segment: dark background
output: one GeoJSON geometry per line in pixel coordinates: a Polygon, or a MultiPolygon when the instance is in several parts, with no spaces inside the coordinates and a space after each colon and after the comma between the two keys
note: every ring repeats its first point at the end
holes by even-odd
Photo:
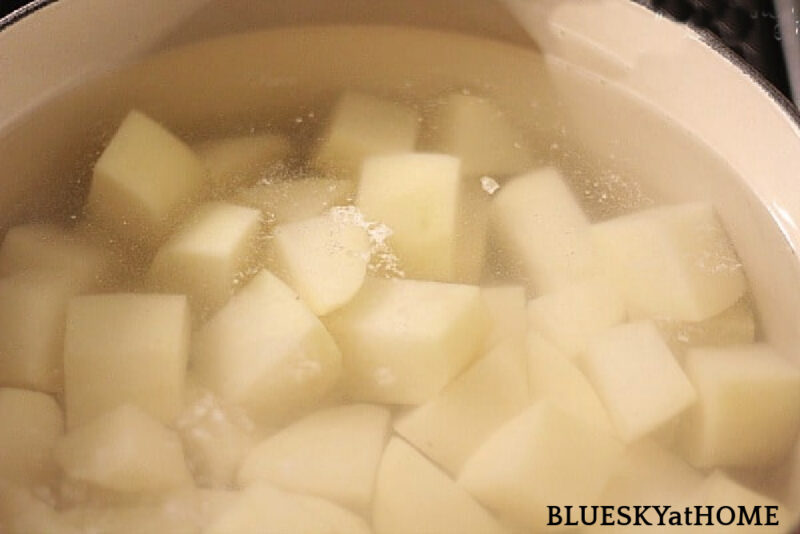
{"type": "MultiPolygon", "coordinates": [[[[782,92],[788,96],[789,90],[786,72],[772,0],[637,0],[673,18],[713,32],[729,47],[759,71],[782,92]]],[[[0,0],[0,17],[25,4],[26,0],[0,0]]]]}

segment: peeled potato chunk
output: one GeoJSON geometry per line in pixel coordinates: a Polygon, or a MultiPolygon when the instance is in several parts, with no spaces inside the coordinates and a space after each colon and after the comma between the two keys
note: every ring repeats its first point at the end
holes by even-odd
{"type": "Polygon", "coordinates": [[[494,430],[521,411],[528,403],[528,390],[524,347],[520,341],[507,340],[476,361],[435,397],[430,401],[397,418],[394,425],[395,431],[450,474],[457,474],[466,460],[494,430]]]}
{"type": "Polygon", "coordinates": [[[0,280],[0,379],[0,385],[29,388],[49,392],[59,392],[63,390],[63,358],[66,312],[69,300],[76,295],[81,284],[70,272],[27,270],[0,280]]]}
{"type": "Polygon", "coordinates": [[[625,304],[621,296],[613,286],[600,277],[594,277],[566,287],[557,292],[541,296],[529,301],[527,308],[529,325],[532,330],[539,332],[570,357],[574,357],[585,350],[587,344],[592,337],[625,320],[626,312],[625,304]]]}
{"type": "Polygon", "coordinates": [[[594,256],[589,232],[590,226],[586,216],[558,170],[550,167],[536,170],[515,178],[503,185],[495,195],[491,205],[490,220],[491,232],[503,254],[511,261],[519,264],[530,292],[536,296],[557,291],[595,273],[594,256]]]}
{"type": "Polygon", "coordinates": [[[431,149],[459,157],[462,161],[464,174],[471,177],[479,177],[485,175],[496,177],[514,174],[528,170],[532,164],[531,154],[523,145],[523,136],[513,124],[510,117],[501,110],[490,98],[460,94],[451,94],[437,107],[431,128],[431,149]]]}
{"type": "Polygon", "coordinates": [[[352,404],[317,411],[293,423],[256,446],[245,459],[238,473],[237,479],[240,486],[246,486],[256,481],[265,481],[286,489],[325,498],[358,510],[366,510],[371,500],[376,472],[387,437],[390,413],[386,408],[363,404],[352,404]]]}
{"type": "Polygon", "coordinates": [[[405,153],[368,158],[363,165],[356,204],[368,219],[386,224],[393,231],[388,241],[399,258],[404,271],[408,277],[442,281],[477,282],[480,275],[484,255],[488,202],[466,184],[462,176],[460,160],[449,155],[421,153],[405,153]]]}
{"type": "Polygon", "coordinates": [[[347,303],[360,289],[365,278],[370,257],[370,239],[365,227],[350,210],[334,208],[326,214],[301,221],[279,225],[274,228],[271,242],[276,269],[316,315],[325,315],[347,303]]]}
{"type": "Polygon", "coordinates": [[[64,430],[64,419],[61,409],[53,398],[43,393],[11,388],[0,388],[0,452],[0,479],[28,486],[45,482],[55,475],[57,470],[51,455],[54,443],[64,430]]]}
{"type": "Polygon", "coordinates": [[[459,483],[479,501],[500,515],[525,528],[536,530],[545,528],[547,521],[547,505],[555,503],[573,503],[590,504],[595,501],[615,468],[622,451],[622,445],[606,432],[571,416],[545,401],[536,403],[498,429],[466,463],[459,478],[459,483]]]}
{"type": "Polygon", "coordinates": [[[290,150],[290,143],[284,136],[272,134],[262,134],[216,139],[203,142],[196,146],[195,150],[199,159],[207,170],[207,185],[214,190],[229,190],[242,185],[255,182],[270,166],[275,164],[287,156],[290,150]]]}
{"type": "Polygon", "coordinates": [[[682,427],[680,440],[690,462],[699,467],[732,466],[760,466],[773,465],[784,457],[796,441],[800,427],[800,370],[762,343],[741,346],[694,348],[686,354],[685,369],[698,393],[698,404],[689,411],[682,427]]]}
{"type": "Polygon", "coordinates": [[[485,346],[487,350],[506,340],[513,339],[523,340],[527,331],[528,322],[526,308],[525,288],[517,285],[507,285],[505,286],[485,287],[481,289],[481,294],[490,316],[491,328],[486,340],[485,346]]]}
{"type": "Polygon", "coordinates": [[[156,492],[168,490],[192,484],[191,477],[185,462],[179,437],[145,412],[133,405],[125,404],[69,432],[57,441],[54,451],[54,457],[67,476],[73,479],[88,482],[102,488],[125,492],[156,492]]]}
{"type": "Polygon", "coordinates": [[[186,406],[176,421],[176,428],[181,438],[186,456],[194,478],[198,486],[209,488],[222,488],[231,487],[241,462],[257,442],[255,425],[239,408],[225,404],[212,393],[193,385],[188,388],[186,406]]]}
{"type": "Polygon", "coordinates": [[[186,297],[176,295],[126,294],[104,294],[75,297],[70,301],[67,312],[64,359],[65,400],[67,423],[70,429],[87,422],[99,415],[125,403],[133,403],[163,423],[171,423],[178,414],[182,406],[191,325],[186,297]]]}
{"type": "Polygon", "coordinates": [[[345,370],[345,386],[350,397],[359,401],[401,404],[419,404],[432,398],[477,356],[486,335],[488,318],[478,287],[474,286],[425,281],[369,278],[357,296],[344,307],[327,317],[326,324],[342,350],[345,370]]]}
{"type": "Polygon", "coordinates": [[[153,502],[146,502],[129,505],[110,505],[94,504],[72,507],[61,514],[61,522],[74,526],[83,534],[141,534],[145,533],[162,534],[200,534],[205,526],[234,504],[238,494],[232,491],[212,490],[199,490],[192,487],[169,493],[153,502]]]}
{"type": "Polygon", "coordinates": [[[527,336],[527,358],[529,391],[532,400],[546,400],[572,416],[585,422],[597,426],[610,433],[615,433],[614,429],[606,409],[593,387],[574,361],[569,358],[553,344],[536,332],[529,332],[527,336]]]}
{"type": "Polygon", "coordinates": [[[313,165],[344,178],[357,178],[363,159],[374,155],[407,152],[414,149],[420,124],[420,119],[414,110],[401,104],[369,95],[347,91],[341,96],[334,109],[324,136],[313,157],[313,165]]]}
{"type": "Polygon", "coordinates": [[[393,438],[386,447],[378,473],[373,509],[373,523],[375,534],[401,534],[431,532],[446,534],[507,534],[506,530],[462,488],[417,451],[399,438],[393,438]]]}
{"type": "Polygon", "coordinates": [[[85,531],[79,529],[64,521],[60,514],[49,504],[37,498],[26,489],[14,486],[0,479],[0,531],[4,534],[85,534],[85,531]]]}
{"type": "Polygon", "coordinates": [[[318,498],[288,493],[264,483],[257,483],[241,491],[232,505],[222,513],[203,530],[203,534],[248,534],[252,533],[301,534],[369,534],[370,530],[362,518],[347,510],[318,498]]]}
{"type": "Polygon", "coordinates": [[[187,295],[193,310],[200,313],[216,310],[230,298],[236,282],[255,255],[255,246],[260,226],[260,214],[257,210],[219,202],[212,202],[201,206],[168,241],[161,246],[151,264],[147,275],[149,285],[161,291],[187,295]]]}
{"type": "Polygon", "coordinates": [[[256,422],[270,424],[305,406],[312,405],[333,387],[341,374],[341,355],[335,343],[320,321],[301,300],[299,296],[269,271],[263,270],[236,294],[194,335],[192,361],[193,369],[199,382],[219,394],[224,401],[241,405],[256,422]]]}
{"type": "Polygon", "coordinates": [[[630,314],[634,317],[663,317],[674,320],[701,321],[719,313],[736,303],[746,290],[746,281],[741,263],[711,205],[703,202],[658,207],[623,216],[594,225],[591,233],[598,259],[609,277],[619,288],[626,300],[630,314]]]}
{"type": "MultiPolygon", "coordinates": [[[[638,441],[627,448],[617,468],[598,499],[599,505],[612,506],[652,506],[654,502],[662,506],[671,506],[676,510],[681,510],[685,507],[697,505],[696,495],[703,482],[703,475],[674,454],[648,439],[638,441]]],[[[618,534],[648,532],[660,533],[673,531],[684,532],[679,526],[658,526],[658,513],[651,508],[645,512],[644,518],[656,525],[643,525],[638,526],[597,524],[586,528],[586,533],[597,534],[605,533],[618,534]]]]}
{"type": "Polygon", "coordinates": [[[205,180],[205,169],[192,150],[184,143],[152,119],[137,111],[131,111],[127,116],[95,165],[87,206],[90,216],[119,235],[137,243],[152,243],[165,235],[180,208],[196,198],[205,180]]]}
{"type": "Polygon", "coordinates": [[[352,201],[356,188],[354,180],[308,177],[268,181],[243,190],[233,197],[231,202],[260,210],[266,222],[273,224],[278,224],[294,222],[320,215],[332,207],[348,205],[352,201]]]}
{"type": "Polygon", "coordinates": [[[654,325],[649,320],[616,326],[593,338],[583,356],[583,366],[587,376],[605,405],[619,434],[624,441],[629,442],[641,437],[669,421],[690,406],[698,398],[694,388],[654,325]]]}
{"type": "Polygon", "coordinates": [[[111,263],[108,253],[70,231],[55,225],[36,223],[16,226],[8,230],[0,247],[0,273],[5,275],[27,270],[46,270],[62,273],[66,279],[74,280],[76,292],[88,291],[109,282],[111,263]]]}

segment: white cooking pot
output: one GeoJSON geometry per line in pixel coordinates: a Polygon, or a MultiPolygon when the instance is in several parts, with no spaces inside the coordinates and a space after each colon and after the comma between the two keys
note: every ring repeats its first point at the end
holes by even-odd
{"type": "MultiPolygon", "coordinates": [[[[4,20],[0,38],[0,228],[25,218],[63,196],[67,175],[84,172],[109,128],[130,101],[156,112],[172,126],[184,131],[206,120],[235,120],[238,110],[251,109],[268,100],[272,111],[289,104],[284,86],[297,84],[296,99],[314,96],[303,81],[322,81],[334,86],[354,81],[368,86],[371,73],[400,83],[404,76],[424,92],[427,72],[414,64],[438,65],[435,75],[455,83],[470,80],[513,79],[515,83],[495,88],[517,104],[554,91],[566,111],[562,128],[602,163],[621,166],[640,177],[647,187],[668,200],[705,199],[714,201],[743,259],[758,306],[764,336],[800,364],[800,119],[796,109],[743,62],[708,36],[662,17],[629,0],[267,0],[62,0],[37,2],[4,20]],[[55,98],[104,72],[158,51],[232,33],[288,26],[292,29],[203,49],[204,45],[153,61],[111,84],[98,83],[67,98],[55,98]],[[349,45],[333,39],[324,27],[297,29],[304,24],[377,23],[456,31],[468,35],[446,42],[421,29],[411,41],[390,29],[366,30],[349,45]],[[529,61],[530,47],[538,48],[548,59],[535,65],[529,61]]],[[[793,503],[800,509],[800,451],[793,471],[785,474],[794,484],[793,503]]]]}

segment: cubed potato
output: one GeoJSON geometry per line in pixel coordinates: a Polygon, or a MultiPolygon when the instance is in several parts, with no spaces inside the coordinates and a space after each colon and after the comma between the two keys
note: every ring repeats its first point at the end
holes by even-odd
{"type": "Polygon", "coordinates": [[[62,522],[79,529],[82,534],[141,534],[145,533],[162,534],[200,534],[204,527],[235,503],[237,495],[234,491],[211,490],[200,490],[193,488],[186,488],[139,503],[123,505],[110,504],[106,502],[72,507],[62,512],[62,522]]]}
{"type": "Polygon", "coordinates": [[[456,475],[470,455],[498,428],[509,419],[523,410],[528,404],[527,364],[524,343],[518,339],[506,341],[497,345],[487,354],[475,362],[452,382],[433,399],[396,419],[394,425],[395,431],[450,474],[456,475]]]}
{"type": "Polygon", "coordinates": [[[375,534],[402,534],[427,532],[469,534],[507,534],[506,530],[462,488],[412,447],[399,438],[392,438],[387,446],[380,464],[376,485],[373,509],[373,525],[375,534]]]}
{"type": "Polygon", "coordinates": [[[0,531],[4,534],[85,534],[85,532],[67,523],[51,505],[35,497],[26,489],[10,485],[0,479],[0,531]]]}
{"type": "Polygon", "coordinates": [[[642,321],[617,326],[605,331],[590,342],[583,356],[583,369],[606,407],[613,423],[622,439],[629,442],[641,437],[671,420],[695,402],[697,396],[694,388],[652,322],[642,321]]]}
{"type": "Polygon", "coordinates": [[[345,371],[345,387],[352,398],[359,401],[405,404],[420,404],[432,398],[478,355],[488,329],[488,318],[478,287],[425,281],[369,278],[356,297],[344,307],[328,316],[326,323],[343,352],[345,371]]]}
{"type": "Polygon", "coordinates": [[[208,488],[227,488],[233,485],[237,471],[243,459],[257,443],[257,434],[254,423],[238,407],[226,405],[212,393],[196,386],[191,385],[187,389],[187,398],[184,409],[176,421],[176,427],[182,441],[189,467],[198,486],[208,488]]]}
{"type": "Polygon", "coordinates": [[[589,230],[590,226],[587,218],[559,171],[554,168],[543,168],[515,178],[503,185],[495,195],[491,205],[490,222],[492,235],[501,251],[509,260],[518,263],[531,294],[540,295],[557,291],[593,274],[596,268],[589,230]]]}
{"type": "Polygon", "coordinates": [[[34,223],[16,226],[8,230],[0,247],[0,273],[5,275],[27,270],[48,270],[62,273],[66,279],[74,280],[77,292],[88,291],[104,285],[110,281],[112,268],[109,254],[86,239],[70,231],[55,225],[34,223]]]}
{"type": "Polygon", "coordinates": [[[348,205],[354,200],[356,187],[354,180],[309,177],[269,181],[243,190],[234,196],[231,202],[261,210],[264,220],[271,224],[289,223],[320,215],[332,207],[348,205]]]}
{"type": "Polygon", "coordinates": [[[71,509],[64,513],[61,521],[66,523],[73,528],[77,528],[79,533],[118,534],[166,533],[173,534],[201,534],[201,526],[192,521],[187,517],[182,517],[166,512],[159,507],[154,505],[116,506],[106,506],[98,505],[89,507],[71,509]]]}
{"type": "Polygon", "coordinates": [[[461,174],[460,161],[453,156],[413,152],[368,158],[363,165],[356,204],[368,220],[384,223],[393,231],[388,242],[399,258],[404,271],[408,277],[442,281],[477,282],[482,269],[485,243],[488,200],[468,186],[461,174]]]}
{"type": "Polygon", "coordinates": [[[0,341],[0,385],[27,388],[49,392],[59,392],[63,390],[63,358],[66,312],[69,300],[76,294],[81,284],[69,272],[26,270],[0,280],[0,341]]]}
{"type": "Polygon", "coordinates": [[[388,435],[390,413],[386,408],[363,404],[353,404],[319,410],[293,423],[261,443],[246,457],[238,473],[237,479],[240,486],[247,486],[258,481],[265,481],[287,490],[318,496],[361,511],[366,511],[371,501],[376,472],[388,435]]]}
{"type": "Polygon", "coordinates": [[[591,233],[597,256],[607,275],[618,287],[625,298],[632,317],[662,317],[675,320],[701,321],[722,312],[737,302],[746,291],[746,280],[741,263],[711,205],[703,202],[652,208],[593,225],[591,233]]]}
{"type": "Polygon", "coordinates": [[[203,142],[194,147],[199,159],[207,171],[207,186],[213,191],[227,191],[246,184],[252,184],[262,177],[269,168],[284,159],[289,153],[291,147],[288,139],[282,135],[270,134],[263,134],[214,139],[203,142]]]}
{"type": "Polygon", "coordinates": [[[736,345],[754,343],[756,335],[756,321],[754,311],[748,298],[742,298],[737,303],[720,313],[702,321],[679,321],[655,318],[657,326],[675,354],[683,356],[690,347],[720,346],[736,345]]]}
{"type": "Polygon", "coordinates": [[[591,504],[599,495],[614,470],[622,452],[622,445],[606,432],[571,416],[545,401],[536,403],[498,429],[475,453],[466,463],[459,478],[459,483],[479,501],[501,516],[525,528],[534,530],[545,529],[547,522],[547,505],[555,503],[572,503],[591,504]]]}
{"type": "MultiPolygon", "coordinates": [[[[687,506],[693,506],[697,504],[693,498],[702,484],[704,475],[690,466],[684,461],[668,450],[648,439],[644,439],[636,442],[626,449],[625,453],[598,500],[598,504],[606,506],[653,506],[653,502],[661,506],[672,506],[674,510],[682,510],[687,506]]],[[[657,512],[650,507],[643,516],[654,525],[610,525],[598,523],[585,529],[587,534],[623,534],[631,532],[653,532],[658,533],[689,530],[674,526],[657,526],[659,517],[657,512]]]]}
{"type": "Polygon", "coordinates": [[[290,288],[267,270],[259,273],[204,325],[193,338],[192,366],[200,383],[219,394],[224,401],[241,405],[257,423],[270,424],[318,401],[335,385],[341,373],[341,353],[321,322],[290,288]]]}
{"type": "Polygon", "coordinates": [[[11,388],[0,388],[0,451],[0,479],[23,485],[30,486],[46,482],[58,472],[52,457],[52,451],[55,441],[64,432],[64,419],[61,409],[53,398],[43,393],[11,388]]]}
{"type": "Polygon", "coordinates": [[[189,147],[158,123],[138,111],[130,111],[95,165],[87,206],[90,216],[122,237],[138,243],[153,243],[165,235],[181,208],[197,197],[205,181],[205,169],[194,153],[189,147]]]}
{"type": "Polygon", "coordinates": [[[415,146],[421,119],[413,109],[401,104],[369,95],[352,92],[346,92],[341,96],[332,113],[325,133],[313,157],[313,162],[316,167],[327,171],[344,178],[357,178],[362,162],[369,156],[412,151],[415,146]]]}
{"type": "Polygon", "coordinates": [[[204,529],[202,534],[290,533],[305,534],[369,534],[370,530],[364,520],[355,514],[319,498],[288,493],[264,483],[257,483],[241,491],[235,502],[204,529]]]}
{"type": "Polygon", "coordinates": [[[713,471],[704,481],[693,495],[693,505],[698,506],[705,510],[707,506],[712,508],[712,526],[706,526],[708,519],[703,517],[701,525],[696,528],[697,531],[710,531],[722,534],[750,534],[754,532],[773,534],[784,534],[790,531],[792,524],[797,525],[792,519],[792,512],[789,507],[740,484],[721,471],[713,471]],[[752,525],[743,520],[741,525],[737,524],[739,519],[738,510],[740,506],[745,507],[748,513],[752,513],[755,507],[759,507],[757,519],[754,515],[752,525]],[[737,513],[731,525],[723,525],[731,519],[731,513],[722,507],[732,507],[737,513]],[[775,515],[769,520],[767,507],[771,507],[775,515]],[[718,521],[717,511],[721,511],[720,518],[724,523],[718,521]],[[767,524],[771,520],[773,525],[767,524]]]}
{"type": "Polygon", "coordinates": [[[607,329],[624,321],[626,317],[625,303],[616,288],[600,277],[593,277],[565,287],[557,292],[537,297],[529,302],[527,308],[529,327],[533,330],[539,332],[553,343],[569,357],[574,357],[585,350],[590,339],[607,329]]]}
{"type": "Polygon", "coordinates": [[[530,169],[532,162],[531,152],[525,147],[525,141],[521,132],[513,123],[512,119],[489,98],[458,93],[450,95],[436,108],[429,130],[431,149],[459,157],[463,163],[463,171],[466,176],[473,177],[489,176],[498,177],[520,173],[530,169]]]}
{"type": "Polygon", "coordinates": [[[699,403],[688,412],[681,430],[681,444],[690,462],[699,467],[732,466],[761,466],[775,464],[787,454],[797,438],[800,427],[800,370],[777,354],[766,344],[755,344],[727,347],[690,349],[686,356],[685,369],[698,393],[699,403]]]}
{"type": "Polygon", "coordinates": [[[160,291],[187,295],[193,312],[201,315],[218,309],[229,299],[238,280],[244,277],[244,271],[254,259],[256,252],[256,243],[260,227],[260,214],[258,210],[219,202],[203,204],[166,243],[160,247],[151,264],[147,276],[149,286],[160,291]]]}
{"type": "Polygon", "coordinates": [[[536,401],[546,400],[572,416],[585,422],[599,427],[607,432],[616,434],[608,413],[593,387],[583,373],[574,362],[555,346],[536,332],[529,332],[527,336],[527,359],[529,389],[531,400],[536,401]]]}
{"type": "Polygon", "coordinates": [[[131,404],[125,404],[105,413],[91,421],[70,431],[56,442],[53,456],[66,475],[75,480],[85,481],[102,488],[124,492],[152,492],[165,491],[192,484],[191,476],[186,465],[181,443],[177,434],[137,407],[131,404]]]}
{"type": "Polygon", "coordinates": [[[498,344],[511,339],[524,340],[528,325],[526,306],[525,288],[517,285],[504,285],[506,286],[485,287],[480,290],[491,320],[491,327],[485,343],[485,349],[489,350],[498,344]]]}
{"type": "Polygon", "coordinates": [[[191,325],[186,297],[176,295],[115,294],[74,297],[68,305],[64,355],[65,400],[67,424],[71,429],[125,403],[133,403],[163,423],[171,423],[182,407],[191,325]]]}
{"type": "Polygon", "coordinates": [[[276,272],[296,291],[315,314],[325,315],[349,302],[363,285],[370,257],[371,242],[366,227],[352,210],[334,208],[326,214],[296,222],[278,225],[273,230],[271,244],[276,272]]]}

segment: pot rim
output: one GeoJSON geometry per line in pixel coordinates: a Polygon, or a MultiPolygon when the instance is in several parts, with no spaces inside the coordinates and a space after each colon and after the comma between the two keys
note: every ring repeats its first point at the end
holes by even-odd
{"type": "MultiPolygon", "coordinates": [[[[800,128],[800,108],[794,104],[790,98],[785,95],[776,87],[759,71],[731,49],[714,33],[706,29],[678,21],[668,15],[662,15],[683,25],[698,36],[701,42],[744,73],[749,79],[759,85],[771,99],[798,128],[800,128]]],[[[0,32],[17,23],[27,18],[41,9],[57,2],[59,0],[34,0],[13,11],[0,19],[0,32]]],[[[646,0],[631,0],[635,3],[649,10],[654,11],[646,0]]]]}

